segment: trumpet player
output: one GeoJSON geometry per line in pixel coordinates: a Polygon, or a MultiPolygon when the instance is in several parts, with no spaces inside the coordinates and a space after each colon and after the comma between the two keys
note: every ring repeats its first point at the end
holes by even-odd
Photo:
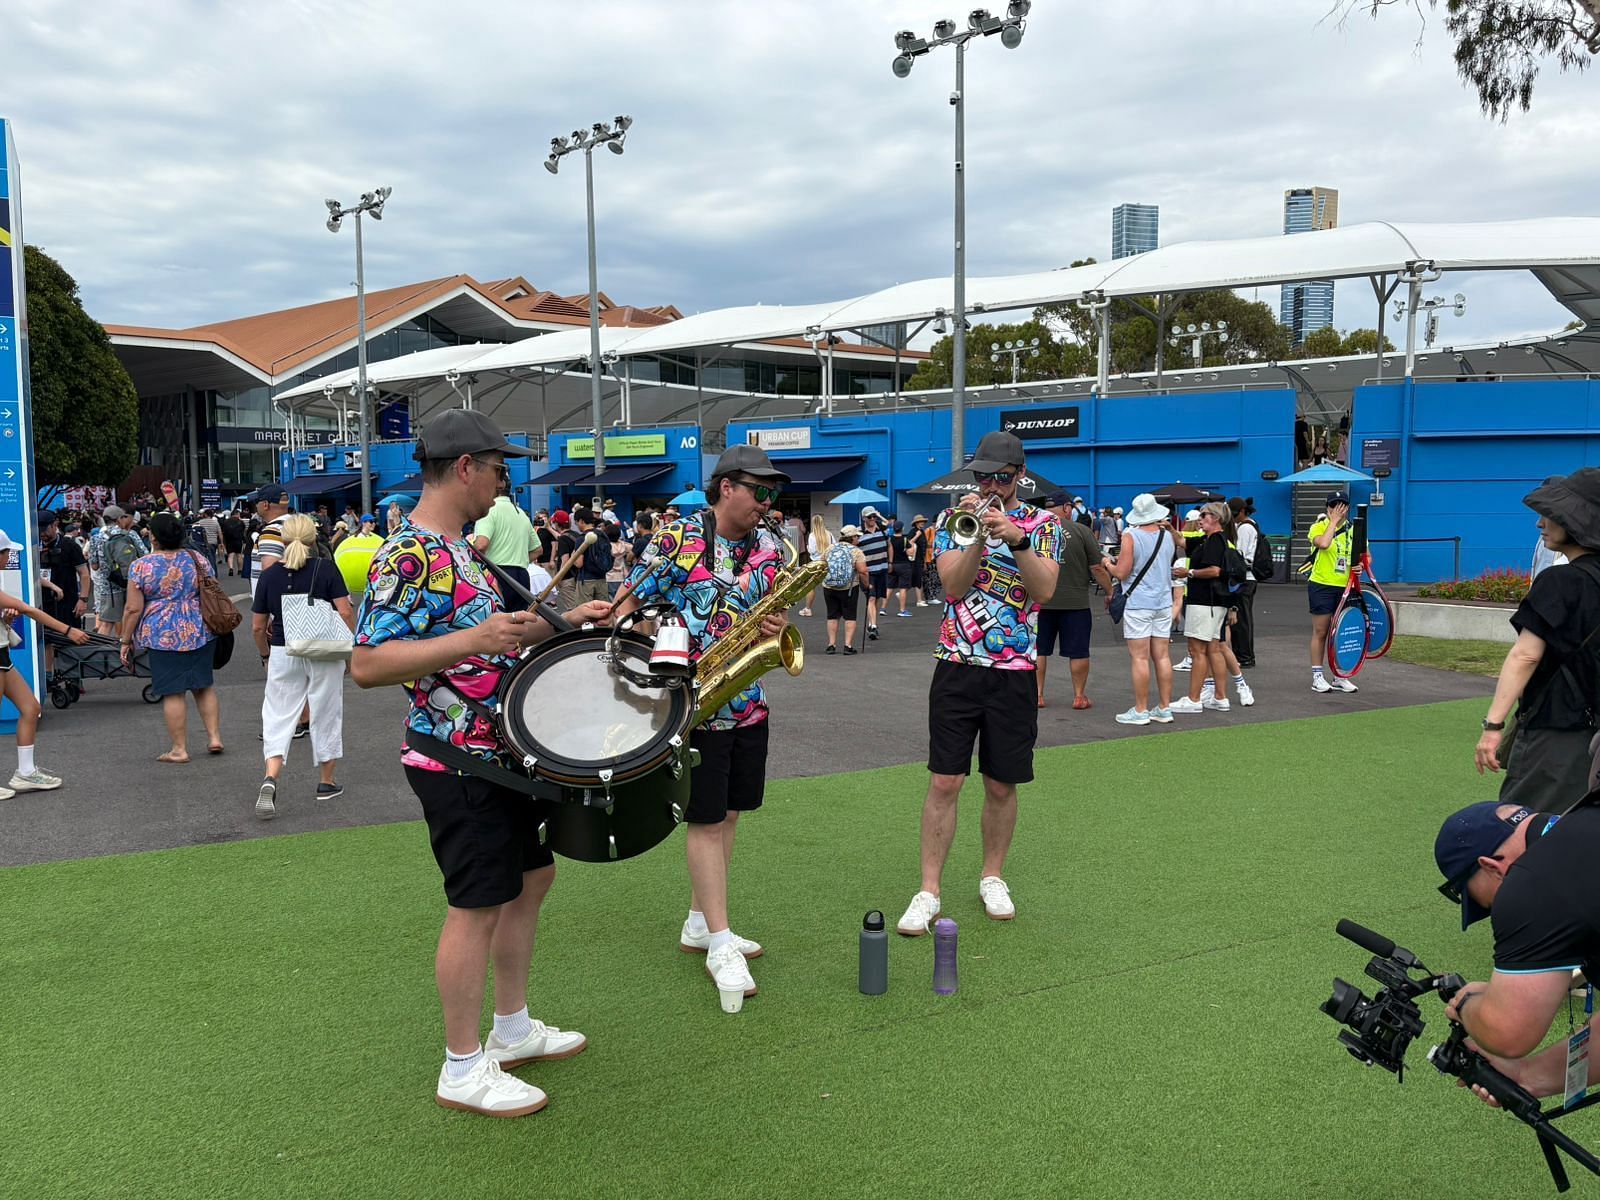
{"type": "Polygon", "coordinates": [[[1010,921],[1016,910],[1002,873],[1017,817],[1017,785],[1033,779],[1032,756],[1037,733],[1035,667],[1037,612],[1054,591],[1062,552],[1062,529],[1053,513],[1019,501],[1017,494],[1024,463],[1023,443],[1011,432],[986,433],[970,466],[978,491],[939,518],[933,556],[947,598],[929,699],[930,781],[921,817],[920,848],[921,885],[896,927],[903,936],[925,935],[941,911],[941,875],[955,832],[958,795],[971,767],[975,742],[985,791],[981,821],[983,860],[978,889],[987,916],[1010,921]]]}
{"type": "MultiPolygon", "coordinates": [[[[708,508],[668,523],[654,534],[625,581],[627,596],[617,610],[622,616],[652,599],[672,603],[688,625],[690,660],[696,663],[718,641],[740,628],[741,619],[767,594],[787,558],[781,540],[764,523],[789,477],[774,467],[761,447],[733,444],[719,458],[707,487],[708,508]]],[[[729,869],[739,817],[762,805],[768,752],[768,708],[760,681],[753,682],[691,732],[690,742],[701,758],[691,773],[691,799],[686,815],[686,857],[692,895],[678,945],[685,952],[706,954],[706,970],[722,992],[742,988],[747,997],[757,992],[747,961],[764,953],[761,944],[733,933],[730,927],[728,895],[729,869]]],[[[780,610],[760,618],[763,637],[781,636],[788,622],[780,610]]]]}

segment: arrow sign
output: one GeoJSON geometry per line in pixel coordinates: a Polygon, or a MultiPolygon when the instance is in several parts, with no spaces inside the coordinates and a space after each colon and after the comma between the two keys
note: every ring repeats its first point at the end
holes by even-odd
{"type": "Polygon", "coordinates": [[[14,469],[6,468],[5,475],[7,479],[13,479],[16,473],[14,469]]]}
{"type": "Polygon", "coordinates": [[[8,331],[8,327],[4,323],[0,323],[0,335],[2,335],[8,331]]]}
{"type": "Polygon", "coordinates": [[[7,420],[13,419],[13,412],[10,408],[6,408],[0,411],[0,416],[7,420]]]}

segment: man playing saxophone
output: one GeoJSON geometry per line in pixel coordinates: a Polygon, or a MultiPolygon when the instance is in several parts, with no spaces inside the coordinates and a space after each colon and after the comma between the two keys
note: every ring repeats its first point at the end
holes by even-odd
{"type": "MultiPolygon", "coordinates": [[[[681,612],[690,632],[690,661],[697,662],[721,640],[740,631],[742,618],[767,596],[788,556],[783,543],[763,522],[789,477],[775,468],[760,447],[734,444],[719,457],[707,487],[708,508],[663,526],[652,538],[629,575],[619,616],[653,600],[671,603],[681,612]]],[[[731,931],[728,911],[728,876],[738,818],[763,804],[770,715],[759,680],[737,693],[691,732],[691,746],[700,754],[691,776],[691,798],[686,817],[686,855],[691,887],[690,908],[679,937],[682,951],[707,954],[706,969],[721,991],[757,992],[747,961],[763,954],[762,946],[731,931]]],[[[788,623],[780,607],[759,618],[762,637],[780,636],[788,623]]]]}

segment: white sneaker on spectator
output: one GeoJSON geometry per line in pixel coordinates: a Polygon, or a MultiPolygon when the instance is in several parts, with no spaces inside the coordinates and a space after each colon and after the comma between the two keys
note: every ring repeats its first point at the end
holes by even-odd
{"type": "Polygon", "coordinates": [[[494,1059],[506,1071],[534,1061],[555,1060],[569,1058],[583,1051],[587,1045],[586,1035],[573,1031],[564,1031],[533,1019],[531,1034],[515,1043],[507,1043],[492,1031],[484,1044],[485,1057],[494,1059]]]}
{"type": "Polygon", "coordinates": [[[1360,689],[1350,679],[1336,677],[1330,681],[1330,686],[1335,690],[1350,693],[1356,692],[1360,689]]]}
{"type": "Polygon", "coordinates": [[[1334,690],[1325,677],[1321,674],[1315,674],[1312,679],[1311,690],[1317,693],[1325,693],[1334,690]]]}
{"type": "Polygon", "coordinates": [[[1190,671],[1192,666],[1192,656],[1186,655],[1180,662],[1174,665],[1173,670],[1183,672],[1190,671]]]}
{"type": "Polygon", "coordinates": [[[994,920],[1012,920],[1015,915],[1015,906],[1010,897],[1009,888],[999,876],[986,876],[980,879],[979,891],[987,916],[994,920]]]}
{"type": "Polygon", "coordinates": [[[17,793],[10,788],[0,787],[0,801],[6,800],[14,797],[17,793]]]}
{"type": "Polygon", "coordinates": [[[1213,697],[1202,700],[1202,708],[1209,711],[1229,711],[1231,707],[1231,703],[1227,698],[1219,699],[1213,697]]]}
{"type": "Polygon", "coordinates": [[[1142,711],[1135,708],[1131,708],[1126,711],[1115,715],[1114,720],[1118,723],[1128,725],[1148,725],[1152,718],[1150,711],[1142,711]]]}
{"type": "Polygon", "coordinates": [[[542,1090],[504,1072],[500,1064],[486,1054],[462,1079],[449,1080],[447,1068],[442,1067],[436,1092],[436,1101],[440,1106],[497,1117],[515,1117],[534,1113],[547,1105],[548,1097],[542,1090]]]}
{"type": "Polygon", "coordinates": [[[15,772],[6,785],[12,792],[51,790],[61,787],[62,780],[38,769],[26,774],[15,772]]]}
{"type": "Polygon", "coordinates": [[[1167,711],[1175,715],[1184,715],[1195,714],[1203,712],[1204,708],[1201,702],[1191,700],[1187,697],[1181,697],[1174,700],[1167,711]]]}
{"type": "Polygon", "coordinates": [[[905,913],[897,925],[897,932],[905,936],[922,936],[930,931],[931,924],[940,912],[940,897],[930,892],[919,891],[913,898],[905,913]]]}
{"type": "Polygon", "coordinates": [[[1247,682],[1240,681],[1234,685],[1239,702],[1242,707],[1251,707],[1255,703],[1253,692],[1247,682]]]}
{"type": "Polygon", "coordinates": [[[1203,684],[1200,698],[1202,703],[1215,697],[1215,687],[1213,678],[1206,678],[1203,684]]]}
{"type": "Polygon", "coordinates": [[[1161,723],[1171,723],[1173,720],[1173,715],[1170,708],[1157,707],[1150,708],[1149,713],[1152,722],[1161,723]]]}
{"type": "Polygon", "coordinates": [[[715,950],[707,952],[706,971],[712,977],[720,991],[735,991],[742,988],[746,997],[754,996],[758,990],[751,974],[745,958],[739,951],[735,943],[730,942],[715,950]]]}
{"type": "MultiPolygon", "coordinates": [[[[710,935],[709,928],[697,934],[692,932],[686,919],[680,935],[680,949],[689,953],[705,953],[709,951],[710,935]]],[[[733,941],[743,956],[748,959],[759,957],[764,953],[763,947],[756,942],[733,933],[733,941]]]]}

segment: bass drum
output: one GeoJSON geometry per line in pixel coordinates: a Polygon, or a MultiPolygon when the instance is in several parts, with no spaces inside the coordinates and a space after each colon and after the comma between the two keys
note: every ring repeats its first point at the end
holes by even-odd
{"type": "Polygon", "coordinates": [[[651,849],[665,840],[682,820],[689,803],[691,753],[686,744],[665,765],[645,777],[606,789],[563,788],[560,800],[544,801],[540,841],[562,857],[587,862],[607,862],[630,858],[651,849]]]}
{"type": "Polygon", "coordinates": [[[540,779],[574,788],[613,789],[657,771],[685,749],[693,713],[693,695],[691,687],[644,688],[611,668],[613,652],[626,658],[628,667],[647,677],[652,643],[641,635],[597,629],[579,629],[561,633],[531,649],[502,679],[498,690],[500,734],[524,770],[540,779]]]}

